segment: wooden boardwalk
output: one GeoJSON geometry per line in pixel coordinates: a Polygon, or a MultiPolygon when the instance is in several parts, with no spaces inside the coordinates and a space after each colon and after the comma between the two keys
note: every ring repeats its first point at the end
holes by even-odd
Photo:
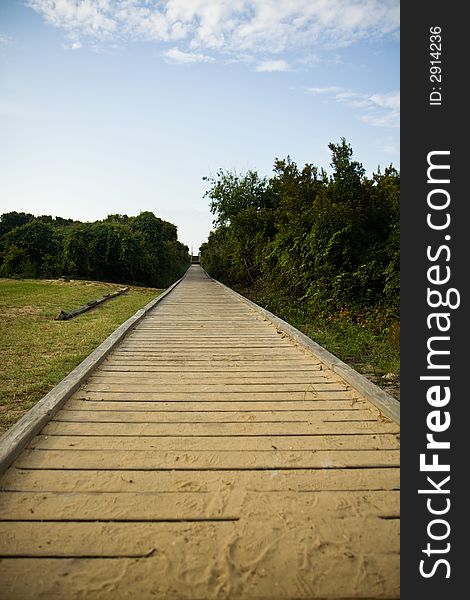
{"type": "Polygon", "coordinates": [[[399,427],[311,354],[256,311],[207,276],[199,266],[193,264],[184,280],[141,321],[36,437],[2,477],[0,499],[0,598],[26,600],[30,598],[74,600],[257,598],[373,599],[399,597],[399,427]]]}

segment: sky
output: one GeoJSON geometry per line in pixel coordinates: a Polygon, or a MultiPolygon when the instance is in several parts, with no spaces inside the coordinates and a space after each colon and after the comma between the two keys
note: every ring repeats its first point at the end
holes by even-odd
{"type": "Polygon", "coordinates": [[[214,176],[221,169],[243,173],[250,169],[270,178],[275,159],[289,156],[301,167],[308,162],[331,172],[329,143],[346,139],[369,175],[392,164],[399,170],[399,0],[0,0],[0,213],[14,211],[94,221],[115,213],[133,215],[148,210],[178,226],[178,237],[195,255],[213,227],[204,178],[214,176]]]}

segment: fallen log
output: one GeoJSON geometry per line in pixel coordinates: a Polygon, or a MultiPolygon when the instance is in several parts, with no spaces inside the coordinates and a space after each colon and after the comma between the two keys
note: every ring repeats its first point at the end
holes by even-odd
{"type": "Polygon", "coordinates": [[[59,314],[55,319],[60,321],[64,320],[68,320],[85,312],[111,299],[121,295],[128,291],[130,287],[127,287],[105,295],[101,299],[93,300],[89,301],[86,305],[80,307],[69,312],[61,310],[59,314]]]}

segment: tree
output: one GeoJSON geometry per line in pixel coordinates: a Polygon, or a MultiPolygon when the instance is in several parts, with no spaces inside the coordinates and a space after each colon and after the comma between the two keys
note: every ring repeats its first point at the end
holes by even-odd
{"type": "Polygon", "coordinates": [[[0,250],[0,272],[3,276],[42,277],[56,277],[62,273],[73,277],[165,287],[181,276],[189,265],[188,248],[178,241],[176,226],[157,217],[152,212],[143,212],[137,218],[124,215],[110,215],[103,221],[85,223],[49,216],[34,217],[23,213],[8,213],[2,216],[1,224],[7,232],[1,237],[0,250]]]}
{"type": "Polygon", "coordinates": [[[93,235],[92,229],[90,225],[81,224],[68,228],[64,236],[63,257],[63,265],[64,273],[73,278],[88,278],[92,277],[92,266],[91,261],[92,257],[90,253],[91,242],[93,235]]]}
{"type": "MultiPolygon", "coordinates": [[[[263,249],[267,241],[274,232],[273,211],[276,201],[275,195],[266,178],[260,178],[256,172],[250,170],[244,177],[228,171],[219,170],[215,178],[204,178],[212,185],[205,195],[211,199],[210,210],[215,215],[214,224],[217,228],[223,231],[224,251],[229,257],[222,278],[226,282],[236,282],[253,283],[260,273],[263,260],[263,249]]],[[[214,252],[211,261],[215,260],[214,252]]]]}
{"type": "Polygon", "coordinates": [[[235,217],[249,208],[253,208],[257,211],[271,206],[272,199],[267,187],[267,179],[259,177],[255,171],[249,171],[242,177],[233,172],[220,169],[215,178],[204,177],[203,180],[208,181],[211,185],[210,189],[206,191],[205,196],[211,198],[210,207],[210,211],[215,215],[214,226],[221,226],[229,224],[235,217]]]}
{"type": "Polygon", "coordinates": [[[211,184],[206,194],[210,199],[210,208],[214,215],[214,230],[201,248],[202,265],[213,275],[232,285],[253,290],[264,290],[269,297],[281,298],[315,314],[332,315],[345,311],[358,318],[367,311],[377,310],[394,317],[398,316],[399,285],[399,175],[393,167],[368,179],[362,164],[354,160],[351,146],[342,138],[339,144],[331,144],[333,174],[329,177],[324,170],[307,163],[301,170],[289,157],[275,160],[273,178],[261,179],[254,170],[242,175],[220,170],[215,178],[205,178],[211,184]]]}
{"type": "Polygon", "coordinates": [[[23,225],[16,227],[4,236],[3,241],[7,247],[13,245],[20,250],[22,250],[26,261],[31,264],[31,272],[30,276],[40,277],[41,276],[57,276],[56,270],[61,270],[61,261],[58,250],[61,245],[62,239],[62,235],[54,230],[53,226],[36,219],[30,221],[23,225]]]}
{"type": "Polygon", "coordinates": [[[0,218],[0,238],[10,231],[16,228],[26,224],[34,219],[34,216],[31,214],[22,212],[20,213],[13,211],[14,212],[6,213],[2,214],[0,218]]]}
{"type": "Polygon", "coordinates": [[[355,207],[360,206],[363,195],[362,184],[365,170],[361,163],[352,160],[353,151],[350,145],[346,142],[345,138],[341,138],[341,143],[337,144],[331,143],[327,145],[332,152],[332,161],[330,166],[334,169],[331,189],[332,197],[335,202],[343,202],[355,207]]]}

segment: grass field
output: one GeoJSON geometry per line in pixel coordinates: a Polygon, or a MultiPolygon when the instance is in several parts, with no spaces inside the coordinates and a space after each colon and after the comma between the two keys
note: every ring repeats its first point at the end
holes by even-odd
{"type": "Polygon", "coordinates": [[[163,290],[133,287],[126,293],[68,321],[55,321],[61,309],[69,311],[124,286],[97,282],[0,279],[0,374],[1,378],[0,395],[0,433],[6,430],[96,348],[110,333],[163,290]]]}

